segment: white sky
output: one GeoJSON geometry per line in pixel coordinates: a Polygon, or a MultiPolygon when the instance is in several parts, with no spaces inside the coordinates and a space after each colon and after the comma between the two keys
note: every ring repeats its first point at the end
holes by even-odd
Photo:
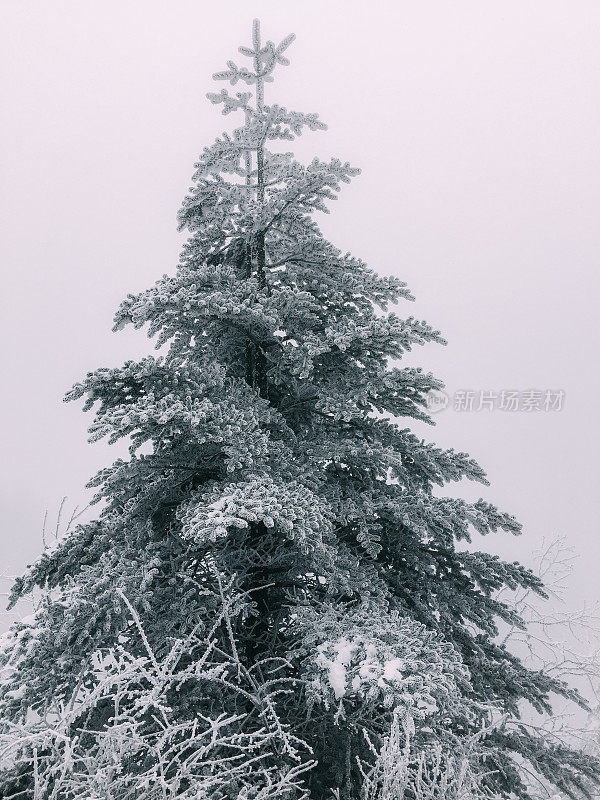
{"type": "Polygon", "coordinates": [[[319,112],[330,131],[308,134],[292,146],[301,158],[335,155],[364,169],[321,223],[330,239],[385,274],[395,274],[407,281],[418,301],[399,309],[440,327],[450,345],[420,349],[410,359],[444,379],[450,390],[563,389],[565,408],[555,413],[443,412],[423,436],[471,454],[486,468],[493,486],[465,490],[467,497],[483,496],[519,517],[526,527],[525,537],[486,544],[509,558],[525,560],[541,538],[564,534],[582,556],[571,592],[575,599],[597,600],[599,491],[598,265],[600,6],[597,2],[532,0],[388,2],[244,2],[81,0],[2,0],[1,56],[2,305],[0,319],[3,347],[0,571],[16,573],[39,552],[41,521],[46,507],[53,517],[64,494],[72,505],[86,502],[85,480],[122,452],[86,442],[87,418],[75,404],[61,404],[62,394],[88,371],[152,352],[143,332],[110,333],[118,301],[175,269],[182,238],[175,230],[175,214],[190,182],[195,157],[231,120],[202,98],[216,87],[210,76],[249,41],[251,18],[260,16],[265,37],[277,41],[292,30],[299,37],[288,52],[292,63],[269,90],[271,99],[292,109],[319,112]]]}

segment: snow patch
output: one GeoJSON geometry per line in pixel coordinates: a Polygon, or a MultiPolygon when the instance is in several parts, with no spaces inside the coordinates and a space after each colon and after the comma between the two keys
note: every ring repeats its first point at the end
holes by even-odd
{"type": "Polygon", "coordinates": [[[330,685],[334,692],[336,699],[340,699],[346,694],[346,681],[347,667],[351,662],[358,645],[344,638],[343,638],[334,643],[328,642],[321,643],[318,649],[320,651],[317,659],[317,663],[328,671],[328,680],[330,685]],[[331,659],[325,655],[324,651],[332,646],[336,653],[335,658],[331,659]]]}

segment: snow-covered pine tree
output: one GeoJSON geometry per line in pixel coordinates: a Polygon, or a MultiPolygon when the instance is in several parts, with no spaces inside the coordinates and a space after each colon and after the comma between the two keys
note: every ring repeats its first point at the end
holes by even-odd
{"type": "MultiPolygon", "coordinates": [[[[114,328],[148,326],[164,355],[92,372],[67,395],[96,408],[90,439],[131,440],[130,456],[101,471],[91,482],[104,505],[96,521],[80,525],[32,565],[14,587],[13,602],[38,588],[42,598],[34,616],[14,625],[3,643],[0,694],[3,756],[0,793],[5,798],[327,797],[359,798],[369,763],[381,745],[389,762],[390,733],[401,718],[422,766],[428,753],[452,755],[478,736],[484,759],[472,765],[481,794],[527,796],[521,770],[535,771],[567,794],[585,788],[598,772],[597,763],[575,750],[551,745],[518,721],[522,702],[549,714],[551,693],[575,696],[568,687],[541,672],[530,671],[497,641],[498,620],[519,624],[514,611],[494,597],[502,586],[544,588],[528,569],[456,545],[497,529],[519,533],[518,522],[487,503],[440,497],[433,488],[464,478],[485,483],[484,471],[465,454],[428,445],[405,428],[407,419],[427,420],[426,395],[442,385],[430,374],[397,363],[414,345],[443,340],[427,323],[386,311],[389,304],[411,298],[402,281],[379,277],[362,262],[326,241],[313,218],[359,170],[336,159],[302,165],[275,143],[325,127],[318,117],[265,102],[265,89],[294,37],[263,44],[255,21],[247,68],[230,61],[215,77],[248,90],[207,95],[226,114],[239,113],[243,124],[204,149],[178,220],[190,233],[177,272],[122,303],[114,328]]],[[[379,767],[370,773],[368,797],[382,796],[373,781],[379,767]]]]}

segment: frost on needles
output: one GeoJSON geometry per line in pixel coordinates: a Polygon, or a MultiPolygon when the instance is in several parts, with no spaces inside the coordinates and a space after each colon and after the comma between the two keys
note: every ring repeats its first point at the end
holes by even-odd
{"type": "Polygon", "coordinates": [[[35,615],[14,625],[4,638],[0,659],[0,796],[8,798],[236,798],[391,799],[529,796],[532,774],[569,795],[588,789],[599,765],[577,750],[545,740],[518,720],[524,706],[549,714],[552,693],[579,700],[575,692],[543,672],[530,671],[497,640],[498,623],[518,624],[517,612],[496,597],[502,587],[544,589],[526,568],[462,546],[474,533],[519,532],[518,522],[484,501],[471,503],[434,493],[433,488],[465,478],[486,484],[483,470],[464,453],[440,449],[410,433],[410,419],[429,421],[425,398],[442,384],[429,373],[401,365],[402,356],[416,344],[444,341],[429,324],[387,309],[411,298],[404,282],[381,276],[325,239],[314,218],[359,171],[338,158],[301,165],[279,142],[326,128],[317,115],[266,103],[265,92],[294,38],[263,44],[255,21],[251,46],[239,48],[248,66],[232,61],[215,78],[239,89],[208,94],[210,101],[240,123],[203,150],[178,220],[190,233],[176,272],[121,303],[114,328],[146,326],[162,355],[92,372],[66,396],[95,411],[89,438],[130,441],[130,457],[100,471],[91,481],[101,508],[97,520],[80,525],[38,559],[14,585],[13,602],[31,591],[38,599],[35,615]]]}

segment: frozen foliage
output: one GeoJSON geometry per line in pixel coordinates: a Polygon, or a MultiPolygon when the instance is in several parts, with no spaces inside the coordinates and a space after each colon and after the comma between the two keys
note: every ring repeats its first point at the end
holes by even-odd
{"type": "MultiPolygon", "coordinates": [[[[574,607],[566,602],[566,591],[574,576],[574,567],[577,557],[572,547],[568,546],[562,536],[543,544],[533,555],[535,572],[543,581],[551,602],[546,602],[529,590],[521,588],[512,593],[506,588],[500,593],[519,613],[525,623],[525,627],[510,625],[501,631],[501,641],[520,654],[526,664],[532,668],[543,671],[577,686],[587,701],[588,708],[577,708],[580,698],[576,695],[563,697],[560,702],[555,703],[552,715],[538,715],[526,713],[520,721],[521,728],[535,732],[546,741],[553,743],[557,754],[566,747],[576,746],[585,752],[600,754],[598,731],[600,716],[600,608],[598,604],[574,607]]],[[[535,798],[561,800],[566,795],[556,793],[551,781],[530,775],[530,791],[535,798]]],[[[552,768],[566,776],[574,767],[557,757],[552,768]]]]}
{"type": "Polygon", "coordinates": [[[250,66],[230,62],[215,77],[245,91],[210,93],[209,100],[242,124],[204,148],[178,218],[189,234],[177,270],[141,293],[127,297],[117,312],[114,328],[146,326],[162,355],[90,372],[66,397],[94,410],[89,440],[128,441],[131,452],[91,479],[101,510],[96,521],[78,525],[38,559],[14,585],[13,600],[41,591],[35,616],[12,627],[0,652],[0,708],[3,763],[0,768],[0,796],[36,799],[224,798],[361,798],[528,797],[526,775],[536,774],[568,794],[587,790],[598,772],[598,762],[574,748],[559,747],[518,720],[524,703],[547,715],[552,694],[579,699],[557,676],[529,668],[498,639],[499,625],[520,626],[519,613],[497,594],[504,588],[543,594],[542,581],[529,570],[466,547],[474,534],[519,533],[519,523],[490,504],[443,497],[433,489],[461,479],[487,483],[482,468],[464,453],[439,448],[410,433],[410,419],[428,420],[426,397],[442,384],[433,376],[399,362],[414,345],[444,341],[433,327],[388,307],[412,298],[401,280],[380,277],[361,261],[326,241],[314,218],[359,171],[336,158],[303,165],[270,145],[325,128],[317,116],[266,104],[265,92],[293,39],[263,44],[255,22],[251,46],[240,49],[250,66]],[[400,721],[411,742],[400,744],[400,721]],[[478,752],[463,759],[474,741],[478,752]]]}
{"type": "Polygon", "coordinates": [[[376,748],[367,736],[368,743],[373,757],[368,765],[358,764],[362,777],[361,800],[395,800],[409,796],[417,800],[481,800],[491,796],[478,785],[479,776],[474,768],[481,772],[480,753],[477,743],[483,734],[466,739],[458,750],[452,753],[445,753],[439,746],[415,750],[411,736],[412,728],[410,715],[396,709],[393,715],[389,735],[384,737],[380,749],[376,748]]]}
{"type": "MultiPolygon", "coordinates": [[[[187,504],[183,504],[178,515],[182,523],[182,535],[200,544],[226,537],[230,528],[249,529],[252,523],[262,523],[265,527],[292,539],[304,553],[313,553],[318,549],[326,558],[328,553],[324,541],[331,536],[331,524],[321,499],[306,487],[294,482],[279,483],[268,476],[242,483],[232,484],[230,494],[222,483],[216,483],[199,492],[187,504]]],[[[333,569],[333,557],[330,563],[333,569]]]]}
{"type": "Polygon", "coordinates": [[[300,608],[294,624],[301,632],[300,640],[304,666],[303,674],[308,680],[307,695],[327,707],[335,700],[340,701],[338,714],[344,714],[344,708],[372,706],[374,714],[378,707],[404,709],[412,718],[422,719],[455,703],[460,703],[460,685],[465,688],[468,683],[468,673],[455,649],[449,644],[441,643],[436,635],[421,624],[374,602],[350,607],[328,605],[317,610],[313,607],[300,608]]]}
{"type": "MultiPolygon", "coordinates": [[[[123,635],[117,645],[92,653],[78,671],[77,681],[69,696],[48,698],[43,708],[17,722],[8,721],[0,735],[0,756],[4,763],[27,765],[32,775],[31,796],[42,798],[140,798],[162,800],[166,798],[250,797],[265,800],[305,796],[300,777],[311,767],[310,759],[301,759],[298,750],[304,746],[278,718],[275,696],[290,691],[288,679],[280,677],[283,664],[272,661],[263,665],[264,678],[242,665],[232,639],[226,651],[216,646],[214,635],[221,625],[232,629],[235,599],[229,590],[216,597],[215,617],[210,628],[199,625],[182,639],[175,639],[160,659],[152,649],[137,614],[122,593],[121,598],[131,615],[131,620],[145,647],[137,656],[128,650],[129,636],[123,635]],[[186,693],[200,692],[214,699],[206,714],[186,708],[179,698],[186,693]],[[106,708],[103,725],[90,724],[99,705],[106,708]],[[231,687],[233,694],[228,704],[219,702],[219,697],[231,687]]],[[[16,770],[8,769],[4,780],[5,796],[18,796],[21,785],[16,770]]],[[[24,691],[7,693],[14,700],[22,699],[24,691]]]]}

